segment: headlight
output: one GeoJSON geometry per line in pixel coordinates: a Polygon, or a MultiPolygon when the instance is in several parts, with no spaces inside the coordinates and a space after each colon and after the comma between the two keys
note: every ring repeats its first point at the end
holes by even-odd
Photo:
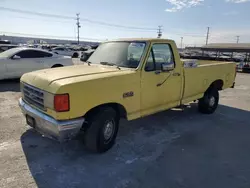
{"type": "Polygon", "coordinates": [[[44,107],[47,108],[52,109],[53,111],[54,107],[54,94],[49,93],[44,91],[44,107]]]}

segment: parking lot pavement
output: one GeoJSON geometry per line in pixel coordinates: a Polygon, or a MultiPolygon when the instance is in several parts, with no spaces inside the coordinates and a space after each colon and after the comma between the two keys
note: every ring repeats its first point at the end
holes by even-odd
{"type": "Polygon", "coordinates": [[[25,123],[17,104],[17,100],[20,96],[18,81],[8,81],[0,82],[0,188],[23,187],[39,187],[52,188],[85,187],[135,187],[194,188],[239,188],[250,188],[250,120],[250,75],[244,74],[238,74],[235,89],[228,89],[220,93],[221,98],[219,107],[214,115],[203,115],[198,113],[194,103],[183,111],[175,109],[160,113],[141,119],[130,122],[122,121],[116,145],[107,153],[99,155],[85,151],[80,140],[73,140],[64,144],[60,144],[41,136],[25,125],[25,123]]]}

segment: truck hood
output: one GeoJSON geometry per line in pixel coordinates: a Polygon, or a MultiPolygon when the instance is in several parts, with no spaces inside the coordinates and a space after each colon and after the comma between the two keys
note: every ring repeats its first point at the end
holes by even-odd
{"type": "Polygon", "coordinates": [[[109,76],[115,74],[120,74],[118,73],[124,74],[124,70],[126,73],[127,71],[131,72],[133,70],[125,68],[121,68],[120,70],[115,67],[111,66],[91,65],[89,66],[84,64],[84,65],[69,66],[65,67],[48,69],[41,70],[28,73],[24,74],[21,79],[21,81],[41,89],[46,90],[47,87],[54,82],[61,80],[68,79],[83,77],[82,81],[87,80],[91,80],[96,78],[99,77],[109,76]]]}

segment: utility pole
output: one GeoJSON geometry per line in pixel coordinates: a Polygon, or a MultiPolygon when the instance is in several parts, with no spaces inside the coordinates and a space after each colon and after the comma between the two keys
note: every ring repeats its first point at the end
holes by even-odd
{"type": "Polygon", "coordinates": [[[80,27],[81,29],[80,22],[80,16],[79,18],[80,13],[78,13],[76,14],[77,18],[76,17],[77,23],[76,22],[77,27],[77,42],[79,46],[79,38],[80,40],[79,31],[80,27]]]}
{"type": "Polygon", "coordinates": [[[161,38],[162,34],[162,27],[164,26],[158,26],[158,30],[157,34],[158,34],[157,38],[161,38]]]}
{"type": "Polygon", "coordinates": [[[209,36],[210,28],[211,27],[207,27],[207,31],[206,42],[206,46],[208,43],[209,36]]]}
{"type": "Polygon", "coordinates": [[[237,40],[236,44],[237,43],[238,45],[239,41],[240,36],[236,36],[237,40]]]}
{"type": "Polygon", "coordinates": [[[181,50],[183,47],[183,37],[181,37],[181,50]]]}

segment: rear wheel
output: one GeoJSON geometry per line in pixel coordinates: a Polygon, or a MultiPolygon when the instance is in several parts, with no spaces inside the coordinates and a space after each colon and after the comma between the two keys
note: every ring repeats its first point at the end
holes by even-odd
{"type": "Polygon", "coordinates": [[[92,151],[101,153],[106,151],[110,149],[114,145],[116,138],[118,130],[119,124],[119,118],[116,112],[113,108],[109,107],[101,107],[103,108],[99,108],[96,112],[86,119],[88,128],[85,131],[83,137],[84,135],[84,143],[87,148],[88,149],[92,151]]]}
{"type": "Polygon", "coordinates": [[[206,114],[210,114],[214,113],[218,106],[219,100],[219,93],[217,89],[208,89],[210,90],[206,91],[203,97],[203,98],[200,99],[198,103],[198,110],[202,113],[206,114]]]}
{"type": "Polygon", "coordinates": [[[72,58],[78,58],[79,54],[78,53],[74,53],[72,56],[72,58]]]}

